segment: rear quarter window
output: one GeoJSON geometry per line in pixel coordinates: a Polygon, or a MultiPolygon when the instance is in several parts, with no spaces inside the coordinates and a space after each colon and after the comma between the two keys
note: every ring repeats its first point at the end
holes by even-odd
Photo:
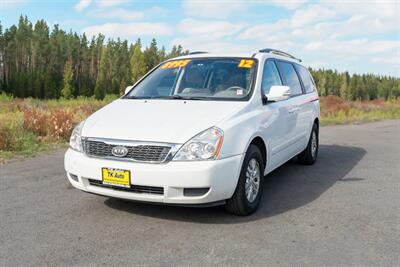
{"type": "Polygon", "coordinates": [[[306,93],[310,93],[315,91],[315,86],[310,73],[309,72],[305,67],[295,64],[297,65],[295,65],[298,72],[303,83],[306,93]]]}

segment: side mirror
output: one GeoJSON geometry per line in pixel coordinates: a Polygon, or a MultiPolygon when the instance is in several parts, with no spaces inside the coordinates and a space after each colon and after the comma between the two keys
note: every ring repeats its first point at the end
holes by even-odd
{"type": "Polygon", "coordinates": [[[134,87],[132,86],[127,86],[124,92],[124,96],[125,95],[134,87]]]}
{"type": "Polygon", "coordinates": [[[266,94],[267,100],[268,102],[273,101],[273,102],[287,100],[290,96],[291,95],[289,86],[272,86],[268,94],[266,94]]]}

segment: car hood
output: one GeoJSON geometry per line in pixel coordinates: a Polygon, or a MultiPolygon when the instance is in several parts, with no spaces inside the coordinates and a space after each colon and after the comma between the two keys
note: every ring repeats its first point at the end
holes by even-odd
{"type": "Polygon", "coordinates": [[[190,100],[186,101],[182,100],[143,100],[119,99],[104,107],[90,116],[85,122],[82,131],[82,136],[126,140],[179,143],[183,143],[187,141],[195,135],[208,128],[215,126],[221,121],[228,118],[245,106],[247,102],[235,101],[204,101],[190,100]]]}

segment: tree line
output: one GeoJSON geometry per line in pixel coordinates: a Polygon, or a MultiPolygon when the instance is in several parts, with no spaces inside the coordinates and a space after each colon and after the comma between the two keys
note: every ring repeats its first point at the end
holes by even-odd
{"type": "Polygon", "coordinates": [[[327,70],[321,69],[315,70],[309,69],[317,85],[318,91],[321,96],[335,95],[347,100],[371,100],[379,98],[387,100],[400,98],[400,78],[396,77],[385,76],[370,74],[355,74],[351,75],[347,72],[342,72],[340,73],[335,70],[327,70]]]}
{"type": "Polygon", "coordinates": [[[21,16],[18,25],[14,25],[4,30],[0,23],[0,90],[18,97],[52,98],[82,96],[96,96],[99,100],[107,94],[120,94],[127,86],[132,84],[161,61],[188,53],[179,45],[173,47],[168,53],[164,47],[159,48],[155,39],[144,49],[139,38],[134,44],[130,44],[125,40],[105,40],[104,35],[94,36],[89,40],[85,34],[79,35],[75,32],[62,30],[56,24],[51,31],[45,20],[39,20],[33,26],[26,16],[21,16]]]}
{"type": "MultiPolygon", "coordinates": [[[[129,44],[127,40],[115,39],[105,40],[104,35],[93,36],[90,40],[85,34],[80,35],[71,31],[67,32],[61,29],[56,25],[51,29],[44,20],[39,20],[33,25],[26,16],[21,16],[17,25],[13,25],[4,30],[0,22],[0,90],[17,97],[32,97],[45,99],[62,97],[69,98],[80,96],[94,96],[101,100],[106,94],[120,94],[127,86],[132,84],[159,63],[169,58],[187,54],[189,52],[178,45],[174,45],[168,53],[164,47],[159,48],[155,39],[145,48],[139,39],[133,44],[129,44]]],[[[380,98],[388,99],[400,97],[400,78],[370,74],[351,75],[347,72],[341,73],[331,70],[320,69],[311,71],[321,96],[336,95],[349,100],[366,100],[380,98]]]]}

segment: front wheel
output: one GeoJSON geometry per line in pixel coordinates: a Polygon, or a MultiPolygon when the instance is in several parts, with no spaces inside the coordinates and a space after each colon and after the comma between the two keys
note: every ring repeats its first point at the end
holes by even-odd
{"type": "Polygon", "coordinates": [[[236,189],[232,197],[226,201],[225,209],[229,212],[238,215],[243,215],[241,216],[252,214],[258,208],[262,194],[263,190],[263,179],[264,165],[262,155],[258,147],[254,145],[250,145],[249,149],[247,150],[236,189]]]}
{"type": "Polygon", "coordinates": [[[308,144],[305,150],[298,155],[298,159],[300,163],[308,165],[310,165],[314,164],[317,158],[319,146],[319,133],[318,124],[314,123],[309,140],[308,144]]]}

